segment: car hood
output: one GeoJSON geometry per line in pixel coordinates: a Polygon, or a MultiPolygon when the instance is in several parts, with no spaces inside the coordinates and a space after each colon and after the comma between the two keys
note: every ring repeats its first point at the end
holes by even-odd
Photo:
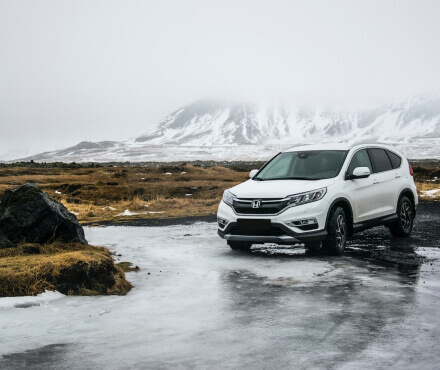
{"type": "Polygon", "coordinates": [[[309,180],[273,180],[259,181],[251,179],[234,187],[229,190],[239,198],[283,198],[287,196],[323,188],[335,183],[334,179],[327,179],[311,181],[309,180]]]}

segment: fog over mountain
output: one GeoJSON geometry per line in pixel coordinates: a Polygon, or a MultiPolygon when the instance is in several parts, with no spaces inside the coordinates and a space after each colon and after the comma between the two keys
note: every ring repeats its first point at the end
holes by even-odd
{"type": "MultiPolygon", "coordinates": [[[[62,149],[83,141],[121,141],[145,131],[148,140],[120,143],[121,156],[143,144],[161,143],[190,144],[260,143],[283,139],[289,143],[323,136],[341,137],[346,126],[356,131],[371,124],[369,114],[379,118],[382,103],[394,99],[402,99],[440,88],[440,0],[365,1],[335,0],[292,1],[232,0],[217,1],[195,0],[138,1],[98,0],[94,1],[6,0],[0,2],[0,160],[28,157],[37,153],[62,149]],[[156,124],[179,107],[206,97],[216,98],[186,106],[176,121],[155,129],[156,124]],[[338,108],[338,106],[378,105],[380,110],[338,108]],[[185,123],[185,130],[177,126],[194,118],[191,125],[185,123]],[[261,101],[288,102],[267,104],[261,101]],[[206,122],[199,135],[198,127],[206,122]],[[219,135],[220,127],[227,135],[219,135]]],[[[411,131],[403,120],[398,130],[411,131]]]]}
{"type": "Polygon", "coordinates": [[[230,102],[221,100],[200,100],[178,109],[163,119],[152,129],[134,138],[122,141],[82,142],[75,146],[66,149],[39,154],[25,159],[39,161],[128,161],[216,159],[220,160],[269,158],[273,153],[299,143],[344,142],[368,140],[387,142],[396,145],[410,158],[440,158],[440,94],[432,94],[421,95],[392,104],[385,104],[366,109],[348,109],[325,107],[306,108],[292,105],[230,102]]]}

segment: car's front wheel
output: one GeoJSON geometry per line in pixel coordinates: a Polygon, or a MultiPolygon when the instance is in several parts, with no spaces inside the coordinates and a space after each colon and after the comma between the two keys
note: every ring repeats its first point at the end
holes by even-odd
{"type": "Polygon", "coordinates": [[[252,243],[248,242],[233,241],[229,241],[227,242],[230,248],[234,250],[247,251],[251,249],[252,243]]]}
{"type": "Polygon", "coordinates": [[[405,237],[410,235],[412,231],[414,218],[412,201],[411,203],[410,199],[406,196],[402,196],[399,201],[397,209],[397,213],[398,217],[397,221],[389,225],[388,227],[393,236],[398,237],[405,237]]]}
{"type": "Polygon", "coordinates": [[[341,207],[337,207],[332,210],[329,218],[327,230],[328,234],[327,238],[323,242],[323,249],[331,254],[337,255],[341,255],[344,250],[346,245],[348,232],[346,215],[344,209],[341,207]]]}

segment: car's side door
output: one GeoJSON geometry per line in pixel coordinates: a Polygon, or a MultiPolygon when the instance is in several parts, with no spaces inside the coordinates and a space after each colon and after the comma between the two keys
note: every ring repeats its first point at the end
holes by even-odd
{"type": "Polygon", "coordinates": [[[396,189],[396,181],[395,174],[392,167],[391,161],[385,149],[379,148],[368,148],[368,152],[370,156],[377,181],[377,187],[376,191],[381,195],[381,205],[382,217],[396,212],[396,208],[395,200],[396,196],[395,194],[398,189],[396,189]]]}
{"type": "Polygon", "coordinates": [[[347,170],[347,175],[351,175],[356,167],[369,167],[371,174],[368,178],[362,178],[347,180],[351,182],[352,203],[354,216],[354,222],[357,223],[376,218],[381,217],[382,213],[381,206],[381,198],[380,194],[377,190],[376,185],[377,180],[375,176],[369,155],[366,149],[359,149],[353,156],[347,170]]]}

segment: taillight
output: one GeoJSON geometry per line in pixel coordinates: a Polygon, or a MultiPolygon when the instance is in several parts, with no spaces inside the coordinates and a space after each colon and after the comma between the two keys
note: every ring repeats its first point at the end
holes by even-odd
{"type": "Polygon", "coordinates": [[[414,173],[413,170],[412,166],[409,164],[409,171],[411,176],[413,176],[414,173]]]}

